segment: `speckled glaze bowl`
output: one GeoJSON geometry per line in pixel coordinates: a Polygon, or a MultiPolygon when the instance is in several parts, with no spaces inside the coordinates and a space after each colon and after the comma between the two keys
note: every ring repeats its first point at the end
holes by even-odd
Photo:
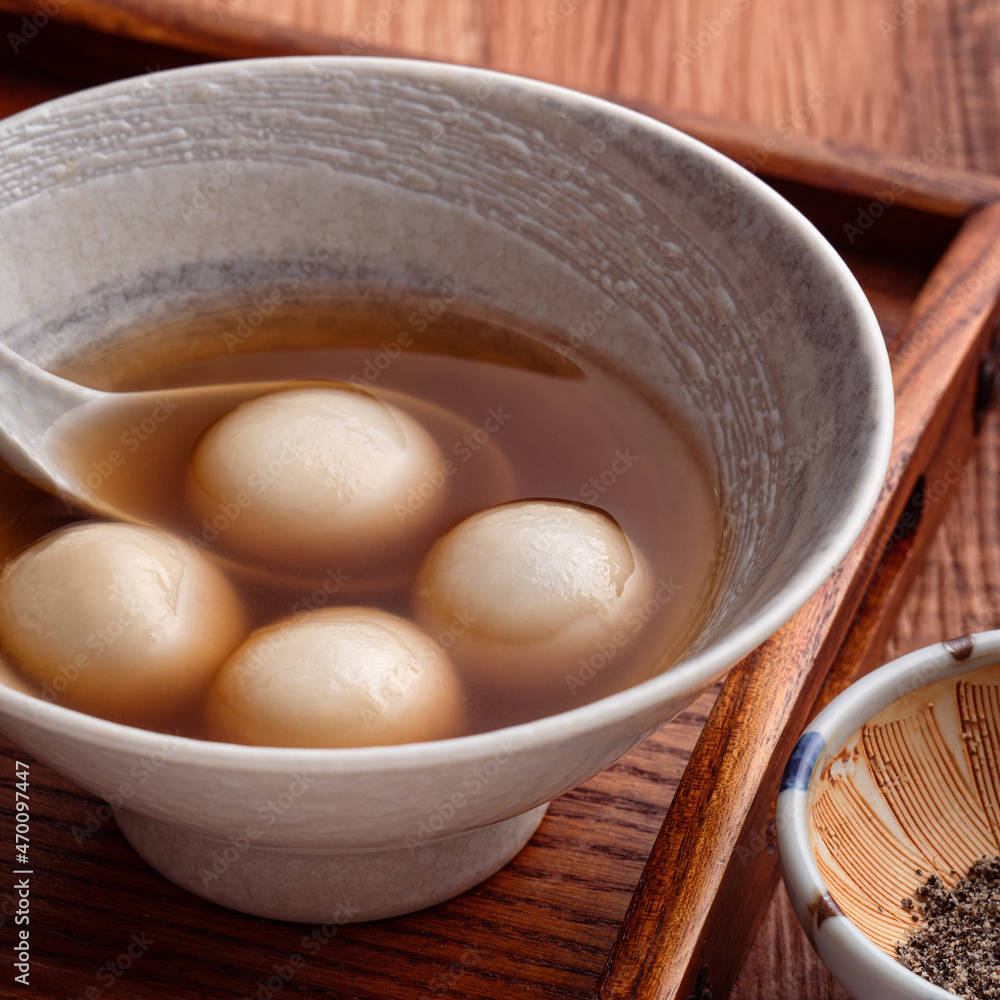
{"type": "MultiPolygon", "coordinates": [[[[417,62],[310,57],[221,64],[150,75],[67,97],[0,122],[0,338],[38,363],[62,365],[98,349],[119,358],[136,330],[225,305],[243,307],[248,322],[232,332],[238,343],[261,324],[273,292],[302,275],[297,295],[318,287],[374,296],[447,294],[471,313],[512,315],[548,335],[564,357],[586,357],[631,381],[638,395],[684,415],[723,501],[726,533],[715,600],[683,663],[643,684],[564,713],[497,732],[404,747],[314,751],[236,746],[165,737],[74,713],[7,687],[0,690],[0,728],[11,740],[112,805],[123,833],[151,864],[179,884],[216,902],[255,914],[300,921],[365,920],[415,910],[456,894],[488,876],[517,852],[539,823],[548,801],[606,767],[661,726],[793,614],[828,576],[856,538],[878,494],[891,444],[892,386],[882,338],[870,308],[841,260],[804,219],[757,179],[694,141],[638,114],[566,90],[489,72],[417,62]]],[[[184,348],[196,354],[203,345],[189,333],[184,348]]]]}
{"type": "Polygon", "coordinates": [[[903,907],[933,872],[951,887],[983,856],[994,857],[1000,848],[1000,630],[937,644],[899,658],[853,684],[819,714],[799,740],[786,769],[777,805],[778,841],[785,883],[800,923],[831,973],[858,1000],[945,1000],[954,996],[906,968],[896,958],[896,945],[920,927],[919,909],[903,907]]]}

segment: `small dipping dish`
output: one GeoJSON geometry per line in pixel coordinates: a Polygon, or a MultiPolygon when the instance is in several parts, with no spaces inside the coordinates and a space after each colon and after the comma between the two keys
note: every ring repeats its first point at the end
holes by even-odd
{"type": "Polygon", "coordinates": [[[799,740],[787,765],[777,803],[778,844],[785,883],[797,916],[813,946],[832,974],[858,1000],[946,1000],[957,995],[929,982],[897,960],[895,948],[923,925],[919,888],[934,874],[948,887],[953,887],[977,860],[1000,854],[1000,631],[990,631],[943,642],[900,657],[853,684],[820,713],[799,740]]]}

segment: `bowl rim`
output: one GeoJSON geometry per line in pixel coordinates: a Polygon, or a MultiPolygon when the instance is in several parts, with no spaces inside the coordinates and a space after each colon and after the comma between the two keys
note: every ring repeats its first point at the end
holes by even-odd
{"type": "MultiPolygon", "coordinates": [[[[877,320],[861,288],[842,259],[810,222],[759,178],[719,152],[668,125],[618,104],[563,87],[497,71],[430,61],[363,56],[285,56],[204,64],[161,71],[89,88],[29,108],[0,122],[0,137],[6,137],[37,118],[47,116],[54,105],[71,112],[76,104],[91,108],[96,98],[110,103],[124,93],[135,93],[137,80],[215,81],[251,71],[255,79],[286,73],[374,73],[453,85],[484,80],[501,81],[580,118],[604,121],[610,116],[663,143],[683,149],[759,206],[803,252],[810,254],[815,271],[828,279],[850,311],[874,389],[871,405],[875,420],[864,472],[853,484],[854,500],[838,525],[790,577],[782,589],[755,616],[694,655],[653,678],[580,707],[499,730],[418,744],[313,750],[236,745],[181,737],[172,759],[201,767],[223,766],[245,770],[302,769],[356,771],[391,767],[407,769],[474,756],[513,742],[519,749],[556,743],[593,730],[610,727],[684,693],[703,691],[792,617],[822,585],[851,548],[866,523],[880,493],[889,462],[893,434],[894,396],[888,357],[877,320]]],[[[17,715],[33,714],[51,728],[72,728],[91,744],[120,750],[126,743],[136,753],[155,752],[165,735],[92,717],[0,685],[0,706],[6,705],[17,715]]]]}
{"type": "Polygon", "coordinates": [[[929,645],[894,659],[850,685],[818,714],[798,739],[783,773],[776,808],[777,843],[783,878],[798,919],[820,957],[839,981],[850,989],[842,974],[852,978],[852,982],[872,981],[873,991],[865,995],[873,997],[919,997],[928,1000],[954,1000],[955,995],[933,984],[882,952],[835,903],[828,905],[822,919],[817,920],[813,900],[833,901],[816,862],[809,832],[809,822],[817,781],[823,770],[861,726],[896,701],[925,686],[960,676],[1000,661],[1000,629],[974,633],[929,645]],[[886,994],[888,987],[899,993],[886,994]]]}

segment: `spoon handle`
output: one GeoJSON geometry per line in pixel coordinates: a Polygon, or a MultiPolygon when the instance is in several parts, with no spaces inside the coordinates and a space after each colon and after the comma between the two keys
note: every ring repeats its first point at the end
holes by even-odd
{"type": "Polygon", "coordinates": [[[41,479],[58,484],[63,480],[50,458],[46,435],[56,420],[73,410],[100,397],[100,393],[60,378],[38,367],[4,345],[0,344],[0,425],[4,432],[0,436],[0,456],[16,471],[34,480],[41,479]]]}

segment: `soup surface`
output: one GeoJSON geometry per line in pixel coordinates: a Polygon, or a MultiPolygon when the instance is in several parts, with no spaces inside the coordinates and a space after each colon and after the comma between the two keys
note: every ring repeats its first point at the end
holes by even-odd
{"type": "MultiPolygon", "coordinates": [[[[515,677],[505,687],[502,666],[487,686],[461,662],[461,615],[431,639],[454,659],[467,704],[463,732],[483,731],[574,708],[653,676],[680,660],[696,634],[713,592],[722,534],[721,502],[684,426],[639,393],[619,374],[600,368],[580,352],[557,350],[544,334],[469,316],[434,300],[413,299],[390,304],[320,299],[276,304],[267,313],[240,308],[214,312],[139,333],[127,343],[65,363],[60,374],[101,389],[161,389],[151,406],[127,425],[80,418],[65,431],[64,443],[80,480],[102,500],[181,537],[219,563],[244,601],[250,629],[266,626],[293,614],[341,606],[366,606],[410,620],[414,612],[414,583],[421,561],[435,540],[465,519],[495,505],[533,498],[561,500],[605,511],[619,526],[652,575],[647,592],[614,629],[554,669],[556,682],[527,690],[515,677]],[[248,503],[221,503],[213,510],[189,503],[189,460],[202,434],[233,402],[184,403],[171,393],[179,387],[241,382],[296,382],[340,382],[401,409],[429,432],[441,454],[429,471],[394,500],[403,538],[410,522],[415,534],[394,553],[370,559],[330,549],[283,562],[280,538],[255,562],[229,544],[241,515],[285,472],[279,460],[252,470],[245,483],[248,503]],[[435,516],[421,517],[430,504],[435,516]]],[[[0,520],[6,556],[58,527],[91,517],[8,473],[0,479],[0,520]]],[[[195,698],[183,714],[156,725],[203,737],[203,705],[195,698]]],[[[50,688],[42,695],[60,702],[62,694],[50,688]]]]}

